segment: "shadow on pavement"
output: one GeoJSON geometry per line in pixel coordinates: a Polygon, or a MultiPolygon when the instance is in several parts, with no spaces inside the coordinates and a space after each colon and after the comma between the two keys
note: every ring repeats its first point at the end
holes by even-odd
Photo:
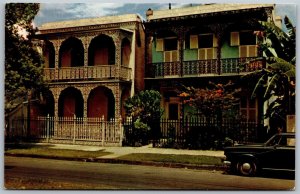
{"type": "MultiPolygon", "coordinates": [[[[255,177],[265,178],[280,179],[296,180],[295,179],[295,172],[281,171],[277,171],[265,170],[261,172],[255,177]]],[[[227,170],[226,170],[222,173],[225,174],[236,176],[240,176],[242,175],[238,175],[227,170]]]]}

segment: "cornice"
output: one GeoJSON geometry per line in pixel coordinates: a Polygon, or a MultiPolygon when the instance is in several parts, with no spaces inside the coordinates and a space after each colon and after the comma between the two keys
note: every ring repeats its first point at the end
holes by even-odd
{"type": "Polygon", "coordinates": [[[139,25],[139,22],[135,21],[131,22],[118,23],[106,24],[95,25],[85,26],[72,27],[62,28],[52,29],[40,30],[39,33],[36,35],[40,36],[52,34],[59,34],[63,33],[67,34],[70,33],[74,34],[75,33],[79,33],[81,34],[86,32],[90,32],[92,31],[97,32],[113,30],[121,30],[126,29],[131,30],[135,30],[137,29],[137,25],[139,25]]]}

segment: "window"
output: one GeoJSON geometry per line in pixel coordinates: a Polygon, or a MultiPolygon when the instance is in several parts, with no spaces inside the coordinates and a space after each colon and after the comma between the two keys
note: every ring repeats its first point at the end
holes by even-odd
{"type": "Polygon", "coordinates": [[[157,38],[156,45],[156,51],[162,51],[163,53],[164,58],[164,62],[171,62],[178,61],[178,42],[176,37],[170,37],[172,38],[158,39],[157,38]]]}
{"type": "Polygon", "coordinates": [[[178,42],[176,37],[172,37],[174,38],[157,39],[156,42],[156,51],[170,51],[177,50],[178,48],[178,42]]]}
{"type": "Polygon", "coordinates": [[[255,57],[257,56],[256,37],[253,33],[253,31],[243,31],[239,32],[231,32],[230,37],[230,45],[233,46],[239,46],[239,57],[255,57]]]}
{"type": "Polygon", "coordinates": [[[257,121],[257,101],[255,99],[251,99],[248,97],[242,97],[240,103],[240,109],[242,117],[242,118],[247,120],[248,121],[257,121]]]}
{"type": "Polygon", "coordinates": [[[169,111],[168,109],[169,113],[169,119],[172,120],[178,120],[178,105],[177,103],[173,103],[171,104],[170,102],[169,107],[169,111]]]}
{"type": "Polygon", "coordinates": [[[201,48],[210,48],[214,46],[213,35],[214,34],[205,34],[203,35],[199,35],[198,42],[198,47],[201,48]]]}
{"type": "Polygon", "coordinates": [[[217,40],[214,34],[202,34],[198,35],[191,35],[190,38],[190,49],[198,49],[198,58],[199,60],[216,59],[217,55],[217,48],[216,50],[217,44],[217,40]]]}
{"type": "Polygon", "coordinates": [[[231,32],[230,35],[230,44],[231,46],[248,45],[256,45],[257,41],[256,42],[256,37],[253,33],[253,31],[243,31],[239,32],[231,32]]]}
{"type": "Polygon", "coordinates": [[[177,50],[177,45],[178,47],[177,41],[178,43],[177,38],[171,38],[169,39],[164,39],[164,50],[167,51],[177,50]]]}
{"type": "Polygon", "coordinates": [[[217,40],[214,34],[201,34],[199,35],[191,35],[190,38],[190,49],[201,48],[208,48],[217,47],[217,40]]]}
{"type": "Polygon", "coordinates": [[[239,37],[240,35],[240,45],[256,45],[256,37],[253,33],[253,31],[242,31],[244,32],[240,32],[239,37]]]}

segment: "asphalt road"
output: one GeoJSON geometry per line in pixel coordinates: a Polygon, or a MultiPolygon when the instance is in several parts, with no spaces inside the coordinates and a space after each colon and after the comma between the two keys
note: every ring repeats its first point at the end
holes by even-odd
{"type": "Polygon", "coordinates": [[[281,179],[275,178],[253,177],[244,177],[225,174],[221,171],[210,171],[186,169],[159,167],[132,165],[97,163],[41,159],[18,157],[11,157],[5,156],[5,179],[28,179],[51,180],[74,183],[76,190],[76,184],[80,184],[99,185],[103,185],[103,188],[118,189],[170,189],[174,190],[179,189],[185,189],[189,190],[193,189],[208,190],[290,190],[294,188],[295,184],[294,180],[281,179]]]}

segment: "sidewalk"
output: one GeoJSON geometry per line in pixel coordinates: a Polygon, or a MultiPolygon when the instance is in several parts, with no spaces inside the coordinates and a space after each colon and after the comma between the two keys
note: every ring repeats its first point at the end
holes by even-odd
{"type": "Polygon", "coordinates": [[[52,146],[49,148],[60,149],[80,150],[87,151],[97,151],[101,150],[103,151],[113,153],[111,154],[99,157],[98,158],[114,159],[124,155],[126,155],[134,153],[146,153],[161,154],[165,154],[186,155],[196,155],[211,156],[223,158],[224,156],[224,151],[202,150],[185,150],[181,149],[163,148],[153,148],[151,144],[145,146],[139,147],[110,147],[92,146],[80,145],[58,144],[36,143],[36,145],[45,146],[52,146]]]}
{"type": "Polygon", "coordinates": [[[108,147],[94,146],[80,145],[62,144],[40,143],[30,143],[30,145],[39,146],[43,147],[44,146],[50,149],[67,149],[71,150],[94,151],[100,151],[112,153],[110,154],[93,158],[78,158],[58,157],[37,155],[19,154],[11,154],[7,153],[6,156],[26,157],[45,158],[49,159],[72,160],[88,162],[113,163],[125,164],[134,165],[145,165],[166,167],[177,168],[203,169],[210,170],[223,170],[226,168],[222,165],[207,165],[205,164],[201,165],[197,164],[179,163],[175,163],[147,161],[141,161],[125,160],[117,158],[125,155],[137,153],[144,154],[161,154],[182,155],[184,158],[184,155],[201,156],[207,156],[216,157],[221,159],[225,159],[224,151],[205,150],[189,150],[166,148],[153,148],[151,144],[145,146],[139,147],[108,147]]]}

